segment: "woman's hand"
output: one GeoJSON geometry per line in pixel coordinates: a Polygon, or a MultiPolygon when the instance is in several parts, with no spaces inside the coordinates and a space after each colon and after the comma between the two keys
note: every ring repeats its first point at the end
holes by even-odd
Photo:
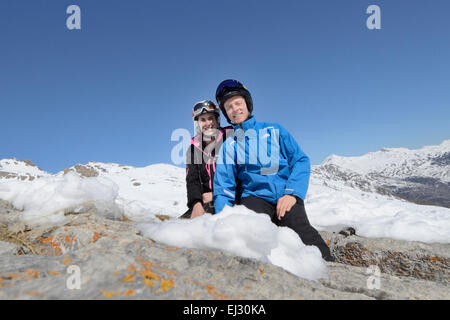
{"type": "Polygon", "coordinates": [[[192,219],[202,215],[205,214],[205,211],[202,204],[203,203],[197,202],[194,206],[192,211],[191,218],[192,219]]]}
{"type": "Polygon", "coordinates": [[[213,199],[213,193],[211,192],[206,192],[208,193],[203,193],[202,196],[203,203],[206,203],[204,204],[211,202],[213,199]]]}

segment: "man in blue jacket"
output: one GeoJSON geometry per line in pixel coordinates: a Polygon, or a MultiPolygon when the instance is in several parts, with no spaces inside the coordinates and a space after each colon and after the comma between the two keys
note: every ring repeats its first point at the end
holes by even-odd
{"type": "Polygon", "coordinates": [[[326,261],[334,261],[329,249],[317,231],[309,223],[304,206],[304,200],[308,189],[310,173],[310,163],[308,158],[288,131],[278,124],[257,122],[252,115],[253,103],[250,93],[239,81],[229,79],[221,82],[216,91],[216,99],[222,112],[229,123],[233,125],[234,135],[230,137],[223,143],[219,153],[214,181],[214,206],[218,214],[226,205],[231,206],[235,203],[239,203],[258,213],[267,213],[276,225],[290,227],[299,235],[304,244],[317,246],[326,261]]]}

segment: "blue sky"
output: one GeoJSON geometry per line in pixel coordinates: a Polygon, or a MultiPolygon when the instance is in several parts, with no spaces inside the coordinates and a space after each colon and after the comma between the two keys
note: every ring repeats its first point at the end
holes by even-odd
{"type": "Polygon", "coordinates": [[[30,159],[43,169],[54,173],[76,164],[91,161],[111,162],[139,166],[171,162],[171,150],[177,143],[170,140],[173,129],[185,128],[192,132],[191,106],[201,99],[213,99],[217,84],[223,79],[234,78],[244,83],[253,95],[255,118],[259,121],[277,122],[288,129],[314,164],[318,164],[331,154],[354,156],[387,147],[417,148],[450,139],[450,4],[449,0],[393,1],[370,0],[324,1],[195,0],[141,1],[19,0],[1,0],[0,5],[0,116],[0,158],[30,159]],[[373,3],[381,8],[381,30],[370,30],[366,27],[367,7],[373,3]],[[68,30],[66,9],[71,3],[81,7],[81,30],[68,30]]]}

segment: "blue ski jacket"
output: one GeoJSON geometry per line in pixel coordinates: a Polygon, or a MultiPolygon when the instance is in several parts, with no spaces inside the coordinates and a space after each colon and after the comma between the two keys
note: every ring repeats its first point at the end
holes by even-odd
{"type": "Polygon", "coordinates": [[[226,139],[220,149],[216,167],[213,192],[215,210],[218,214],[226,205],[232,206],[236,198],[237,182],[240,181],[241,197],[256,196],[276,205],[278,199],[284,195],[291,195],[296,196],[304,200],[309,185],[310,169],[310,159],[301,149],[289,132],[279,124],[258,122],[253,117],[242,123],[234,126],[234,135],[226,139]]]}

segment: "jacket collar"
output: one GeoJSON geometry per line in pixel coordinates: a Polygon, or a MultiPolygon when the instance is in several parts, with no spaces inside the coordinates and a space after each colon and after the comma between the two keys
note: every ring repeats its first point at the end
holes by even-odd
{"type": "Polygon", "coordinates": [[[251,116],[252,117],[243,122],[239,124],[235,125],[233,125],[234,130],[241,129],[246,130],[254,127],[256,123],[255,117],[251,116]]]}
{"type": "MultiPolygon", "coordinates": [[[[191,139],[191,144],[195,147],[200,150],[204,153],[202,144],[200,138],[201,140],[201,133],[191,139]]],[[[225,131],[221,126],[219,129],[219,133],[215,140],[215,141],[211,142],[215,144],[221,142],[223,135],[224,137],[225,131]]]]}

